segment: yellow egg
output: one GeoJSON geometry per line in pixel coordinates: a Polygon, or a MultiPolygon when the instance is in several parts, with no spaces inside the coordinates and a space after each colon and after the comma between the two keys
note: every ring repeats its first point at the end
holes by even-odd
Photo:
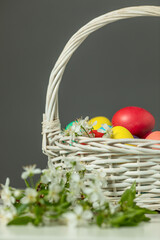
{"type": "Polygon", "coordinates": [[[116,126],[112,128],[113,135],[112,136],[113,139],[122,139],[131,138],[135,138],[133,136],[129,131],[129,130],[121,126],[116,126]]]}
{"type": "Polygon", "coordinates": [[[112,124],[108,118],[101,116],[97,116],[99,117],[95,117],[89,120],[89,123],[92,124],[96,121],[97,121],[97,123],[94,127],[93,125],[94,130],[96,130],[100,128],[101,128],[101,124],[106,124],[112,126],[112,124]]]}

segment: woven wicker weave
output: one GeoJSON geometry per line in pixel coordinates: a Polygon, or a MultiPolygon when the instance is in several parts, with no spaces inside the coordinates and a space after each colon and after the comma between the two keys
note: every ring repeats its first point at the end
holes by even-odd
{"type": "Polygon", "coordinates": [[[108,183],[107,189],[104,189],[106,195],[113,201],[117,201],[127,187],[129,187],[135,180],[137,184],[137,198],[136,200],[140,206],[147,207],[151,209],[155,209],[160,210],[160,147],[156,145],[156,150],[155,148],[155,144],[160,143],[160,141],[155,141],[139,139],[121,139],[117,140],[111,139],[97,138],[77,137],[75,142],[70,145],[70,137],[64,137],[61,133],[61,129],[58,110],[58,90],[66,65],[74,52],[87,37],[90,34],[100,28],[108,24],[123,19],[144,16],[160,16],[160,7],[156,6],[140,6],[136,7],[125,8],[108,13],[94,19],[84,26],[72,36],[66,45],[56,63],[52,71],[50,76],[46,99],[46,106],[45,113],[43,116],[43,128],[42,132],[43,136],[42,147],[43,151],[53,163],[56,166],[61,166],[65,169],[65,162],[69,159],[79,161],[83,163],[90,174],[95,169],[102,169],[106,171],[106,180],[108,183]],[[87,143],[85,145],[80,143],[87,143]]]}

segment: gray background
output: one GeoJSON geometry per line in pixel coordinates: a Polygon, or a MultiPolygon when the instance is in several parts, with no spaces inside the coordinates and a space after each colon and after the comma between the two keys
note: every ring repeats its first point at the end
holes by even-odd
{"type": "MultiPolygon", "coordinates": [[[[45,105],[45,98],[49,75],[53,66],[67,41],[78,29],[92,19],[102,14],[122,7],[138,5],[160,5],[160,0],[122,0],[47,0],[0,0],[0,114],[0,182],[4,183],[7,176],[11,177],[11,186],[24,187],[21,177],[22,166],[36,163],[40,168],[45,168],[47,163],[47,157],[41,153],[41,123],[45,105]]],[[[160,19],[147,17],[125,20],[114,23],[94,33],[84,42],[72,57],[65,72],[60,88],[59,101],[61,122],[63,127],[68,123],[78,117],[89,115],[91,117],[98,115],[104,115],[111,119],[114,113],[121,108],[130,105],[144,107],[156,117],[156,129],[160,129],[160,96],[159,92],[160,86],[160,19]]]]}

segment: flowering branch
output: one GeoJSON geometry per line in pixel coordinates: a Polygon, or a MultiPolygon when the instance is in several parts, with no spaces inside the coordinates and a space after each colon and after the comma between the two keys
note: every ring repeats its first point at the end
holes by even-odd
{"type": "Polygon", "coordinates": [[[144,215],[147,213],[156,213],[147,209],[138,207],[134,201],[136,194],[136,184],[134,183],[131,188],[125,191],[121,198],[120,202],[114,205],[105,198],[102,188],[107,186],[106,177],[106,173],[103,169],[94,171],[92,176],[88,177],[86,173],[85,167],[77,162],[67,162],[70,167],[65,170],[60,168],[55,168],[49,160],[48,169],[40,170],[35,165],[23,168],[26,170],[22,173],[22,177],[25,181],[36,174],[41,174],[39,181],[35,185],[35,187],[31,187],[27,181],[27,188],[23,190],[16,189],[9,186],[9,179],[7,178],[5,185],[2,185],[1,196],[3,203],[0,207],[0,224],[17,225],[24,225],[31,223],[36,226],[42,225],[65,224],[71,226],[85,226],[91,224],[96,224],[102,227],[106,227],[110,226],[114,227],[127,226],[136,226],[139,222],[150,220],[144,215]]]}
{"type": "MultiPolygon", "coordinates": [[[[92,138],[96,137],[94,132],[95,130],[93,132],[94,127],[97,123],[97,121],[96,121],[92,124],[89,123],[89,117],[87,117],[84,119],[80,118],[73,122],[73,124],[67,129],[63,131],[63,134],[66,136],[70,136],[72,141],[74,141],[75,137],[79,136],[83,136],[92,138]]],[[[112,134],[112,129],[106,124],[102,124],[100,129],[96,130],[96,132],[101,133],[102,133],[101,136],[103,136],[105,138],[111,138],[112,134]]]]}

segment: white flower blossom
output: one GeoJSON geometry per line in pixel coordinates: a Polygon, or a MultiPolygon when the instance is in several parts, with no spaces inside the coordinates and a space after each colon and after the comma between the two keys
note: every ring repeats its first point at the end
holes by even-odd
{"type": "Polygon", "coordinates": [[[25,196],[21,199],[21,203],[23,204],[34,203],[36,200],[36,198],[38,194],[36,190],[31,188],[26,188],[25,192],[25,196]]]}
{"type": "Polygon", "coordinates": [[[103,198],[102,200],[99,200],[92,203],[93,208],[96,209],[98,209],[101,210],[99,209],[107,211],[108,210],[105,210],[105,207],[104,202],[105,202],[103,198]]]}
{"type": "Polygon", "coordinates": [[[106,188],[107,186],[106,171],[102,168],[100,169],[93,170],[94,178],[96,182],[97,185],[98,183],[100,187],[102,187],[106,188]]]}
{"type": "Polygon", "coordinates": [[[20,196],[21,195],[21,191],[19,190],[15,190],[14,193],[14,195],[16,198],[20,196]]]}
{"type": "Polygon", "coordinates": [[[88,123],[89,119],[88,115],[86,118],[85,116],[85,119],[80,120],[80,121],[82,128],[84,128],[86,130],[91,130],[92,128],[95,124],[96,123],[90,124],[88,123]]]}
{"type": "Polygon", "coordinates": [[[101,128],[96,131],[103,133],[104,133],[103,138],[111,138],[111,137],[113,133],[112,129],[106,124],[101,124],[101,128]]]}
{"type": "Polygon", "coordinates": [[[9,207],[3,206],[5,205],[1,206],[0,204],[0,225],[7,225],[8,223],[8,222],[12,220],[16,214],[16,210],[14,206],[12,205],[9,207]]]}
{"type": "Polygon", "coordinates": [[[85,167],[83,163],[82,165],[79,161],[79,159],[75,156],[74,162],[73,159],[65,158],[63,162],[63,166],[64,164],[66,169],[70,169],[74,168],[75,171],[78,172],[85,170],[85,167]],[[75,159],[77,158],[77,160],[75,159]]]}
{"type": "Polygon", "coordinates": [[[82,135],[81,126],[80,122],[74,122],[70,129],[71,131],[71,133],[72,131],[74,135],[75,133],[79,135],[82,135]]]}
{"type": "Polygon", "coordinates": [[[51,160],[50,158],[48,161],[48,167],[51,171],[55,172],[56,170],[56,169],[52,161],[51,160]]]}
{"type": "MultiPolygon", "coordinates": [[[[53,204],[57,203],[56,206],[60,207],[61,201],[59,202],[61,195],[68,208],[65,209],[67,212],[57,219],[70,226],[83,226],[91,222],[93,215],[91,210],[96,209],[104,210],[109,211],[104,203],[106,202],[106,198],[103,192],[103,187],[106,187],[107,185],[106,173],[104,169],[92,169],[91,173],[87,172],[85,175],[85,167],[82,163],[77,160],[75,155],[75,159],[73,162],[73,158],[69,158],[64,160],[64,164],[68,164],[68,168],[66,167],[62,168],[58,167],[57,169],[50,159],[48,162],[48,169],[40,170],[41,169],[36,169],[36,165],[30,166],[24,168],[25,172],[22,174],[22,178],[26,179],[29,176],[42,172],[41,180],[41,184],[39,186],[46,187],[47,191],[43,194],[39,193],[33,188],[26,188],[25,191],[21,190],[17,190],[13,188],[9,188],[9,179],[7,179],[5,185],[2,185],[2,189],[1,194],[3,202],[4,202],[3,207],[0,207],[0,222],[6,224],[13,219],[16,214],[16,209],[13,205],[17,197],[21,204],[33,204],[33,208],[39,199],[39,197],[44,199],[44,201],[49,202],[53,205],[53,204]],[[46,184],[45,186],[41,185],[46,184]],[[93,206],[90,208],[89,206],[93,206]]],[[[45,224],[49,224],[55,221],[49,217],[54,214],[52,210],[48,208],[42,217],[45,224]],[[47,219],[49,219],[47,223],[47,219]]],[[[87,129],[86,123],[89,119],[84,119],[80,124],[87,129]]],[[[110,208],[112,213],[116,212],[115,211],[115,207],[111,205],[110,208]]],[[[25,215],[27,210],[28,210],[27,214],[31,214],[29,208],[24,212],[25,215]]],[[[41,187],[37,189],[41,190],[41,187]]],[[[55,210],[55,214],[57,214],[55,210]]]]}
{"type": "Polygon", "coordinates": [[[68,129],[64,131],[64,134],[67,136],[71,136],[71,143],[73,141],[76,135],[82,136],[80,135],[82,135],[82,131],[81,126],[79,121],[75,121],[72,126],[68,129]]]}
{"type": "Polygon", "coordinates": [[[63,170],[58,168],[57,170],[53,165],[53,163],[50,163],[50,160],[48,163],[49,168],[47,169],[42,170],[41,182],[45,184],[47,184],[51,182],[51,183],[53,182],[57,184],[60,184],[60,182],[63,182],[63,185],[66,181],[66,177],[64,176],[63,175],[63,170]]]}
{"type": "Polygon", "coordinates": [[[8,177],[6,180],[6,181],[5,185],[1,184],[2,188],[1,193],[0,192],[1,198],[2,200],[4,205],[7,206],[11,206],[14,202],[15,204],[15,199],[12,195],[12,193],[10,189],[9,188],[10,181],[8,177]]]}
{"type": "Polygon", "coordinates": [[[79,174],[75,172],[75,173],[72,174],[71,179],[74,183],[79,183],[80,181],[80,175],[79,174]]]}
{"type": "Polygon", "coordinates": [[[74,202],[76,199],[81,197],[81,192],[82,192],[85,185],[84,184],[84,179],[81,179],[79,174],[75,172],[73,173],[72,173],[70,181],[70,185],[68,194],[67,195],[67,201],[72,202],[74,202]]]}
{"type": "Polygon", "coordinates": [[[78,189],[77,191],[76,187],[75,189],[69,190],[69,192],[67,194],[67,202],[74,203],[72,202],[76,201],[77,198],[80,198],[80,194],[78,189]]]}
{"type": "Polygon", "coordinates": [[[72,126],[68,129],[64,131],[64,135],[69,136],[71,136],[71,140],[74,140],[75,136],[86,136],[93,137],[88,133],[92,130],[93,126],[97,124],[96,120],[93,124],[91,124],[87,121],[89,121],[89,117],[84,118],[86,119],[78,119],[74,122],[73,122],[72,126]]]}
{"type": "Polygon", "coordinates": [[[77,184],[76,184],[74,182],[70,183],[69,193],[68,191],[67,195],[67,201],[69,202],[73,202],[79,198],[80,198],[80,189],[77,184]]]}
{"type": "Polygon", "coordinates": [[[65,220],[67,225],[75,227],[76,226],[84,226],[88,221],[92,219],[93,215],[93,213],[89,210],[83,210],[83,207],[80,205],[76,205],[73,212],[69,212],[64,214],[63,216],[65,220]]]}
{"type": "Polygon", "coordinates": [[[90,220],[93,216],[92,212],[89,210],[83,210],[83,207],[81,205],[77,205],[74,209],[75,214],[76,213],[78,220],[82,220],[80,219],[86,220],[90,220]]]}
{"type": "Polygon", "coordinates": [[[43,173],[41,177],[41,182],[45,184],[47,184],[52,181],[53,177],[53,174],[51,170],[49,169],[45,169],[41,171],[43,172],[41,173],[43,173]]]}
{"type": "Polygon", "coordinates": [[[76,188],[80,193],[80,190],[83,190],[84,186],[84,179],[80,178],[80,175],[79,174],[75,172],[75,174],[74,172],[71,176],[70,185],[70,189],[75,189],[76,188]]]}
{"type": "Polygon", "coordinates": [[[23,167],[24,171],[25,170],[22,174],[21,177],[22,179],[26,179],[30,176],[34,176],[36,174],[40,174],[41,173],[41,169],[37,168],[36,167],[35,163],[34,165],[31,165],[23,167]]]}
{"type": "Polygon", "coordinates": [[[98,182],[96,183],[90,182],[90,185],[89,186],[84,188],[84,193],[87,194],[88,198],[88,199],[91,203],[98,202],[105,202],[105,197],[101,188],[100,187],[99,183],[98,182]]]}
{"type": "Polygon", "coordinates": [[[75,171],[79,172],[80,171],[84,171],[85,170],[85,166],[79,162],[77,160],[76,163],[74,167],[75,171]]]}
{"type": "Polygon", "coordinates": [[[52,201],[58,202],[59,198],[60,198],[59,194],[62,190],[62,187],[61,186],[54,183],[51,183],[49,186],[49,193],[47,197],[49,201],[50,202],[54,202],[52,201]]]}

